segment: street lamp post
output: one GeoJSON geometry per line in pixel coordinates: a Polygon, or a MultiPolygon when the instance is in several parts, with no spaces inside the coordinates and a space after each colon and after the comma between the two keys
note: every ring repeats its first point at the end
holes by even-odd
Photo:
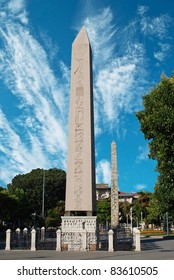
{"type": "Polygon", "coordinates": [[[42,216],[44,219],[44,215],[45,209],[44,210],[45,203],[45,169],[43,172],[43,183],[42,198],[42,216]]]}
{"type": "Polygon", "coordinates": [[[138,227],[138,217],[136,217],[137,223],[137,229],[138,227]]]}
{"type": "Polygon", "coordinates": [[[141,211],[141,225],[143,221],[143,213],[141,211]]]}
{"type": "Polygon", "coordinates": [[[169,236],[169,227],[168,216],[168,212],[166,212],[166,226],[167,236],[169,236]]]}
{"type": "Polygon", "coordinates": [[[35,222],[36,218],[36,212],[34,212],[33,214],[32,212],[33,220],[33,226],[35,229],[35,224],[36,220],[35,222]]]}
{"type": "Polygon", "coordinates": [[[127,229],[128,227],[128,214],[126,214],[126,219],[127,229]]]}
{"type": "Polygon", "coordinates": [[[141,210],[141,229],[144,229],[143,220],[143,212],[141,210]]]}
{"type": "Polygon", "coordinates": [[[130,209],[130,214],[131,226],[131,233],[132,231],[132,206],[130,209]]]}

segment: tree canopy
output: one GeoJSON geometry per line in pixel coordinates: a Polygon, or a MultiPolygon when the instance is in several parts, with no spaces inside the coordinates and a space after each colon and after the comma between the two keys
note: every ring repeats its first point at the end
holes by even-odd
{"type": "Polygon", "coordinates": [[[12,195],[9,194],[7,190],[0,187],[0,222],[2,222],[6,221],[7,222],[16,219],[18,215],[18,210],[19,202],[16,196],[12,195]]]}
{"type": "Polygon", "coordinates": [[[145,139],[149,140],[149,151],[150,149],[149,157],[156,160],[157,164],[156,169],[159,173],[155,188],[156,197],[161,205],[163,212],[167,211],[174,214],[174,76],[170,77],[162,76],[161,80],[158,85],[147,94],[143,97],[143,101],[144,109],[136,113],[136,115],[139,121],[141,126],[141,130],[144,134],[145,139]]]}
{"type": "Polygon", "coordinates": [[[111,203],[110,198],[106,198],[108,199],[105,199],[97,201],[97,216],[100,222],[101,223],[105,224],[108,220],[109,223],[111,219],[111,203]]]}
{"type": "Polygon", "coordinates": [[[66,174],[64,170],[54,168],[54,169],[45,170],[41,169],[37,169],[33,170],[29,173],[21,175],[18,175],[13,178],[11,183],[7,185],[8,194],[17,198],[19,202],[18,211],[18,219],[20,219],[21,223],[29,223],[34,212],[36,216],[41,217],[42,211],[43,184],[44,173],[45,175],[45,182],[44,184],[45,188],[44,205],[45,215],[47,215],[48,211],[55,208],[59,202],[65,199],[65,194],[66,174]]]}

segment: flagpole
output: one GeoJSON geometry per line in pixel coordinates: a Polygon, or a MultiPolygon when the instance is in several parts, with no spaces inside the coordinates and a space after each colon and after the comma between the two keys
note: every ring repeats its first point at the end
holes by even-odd
{"type": "Polygon", "coordinates": [[[44,214],[45,210],[44,208],[45,204],[44,206],[45,202],[45,170],[43,170],[43,182],[42,197],[42,216],[44,219],[44,214]]]}

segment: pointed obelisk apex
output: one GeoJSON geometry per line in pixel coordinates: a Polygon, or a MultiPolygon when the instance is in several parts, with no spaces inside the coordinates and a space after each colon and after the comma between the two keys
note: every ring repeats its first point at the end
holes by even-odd
{"type": "Polygon", "coordinates": [[[111,228],[114,229],[118,226],[119,222],[119,208],[118,191],[118,178],[117,161],[116,145],[117,144],[113,141],[111,145],[111,160],[112,164],[111,168],[111,228]]]}
{"type": "Polygon", "coordinates": [[[85,212],[89,215],[95,214],[95,203],[96,199],[95,184],[95,171],[94,148],[94,128],[93,105],[92,67],[91,49],[86,29],[83,26],[75,39],[72,45],[71,77],[70,101],[68,143],[68,151],[67,174],[66,187],[65,210],[67,216],[78,212],[85,212]]]}
{"type": "Polygon", "coordinates": [[[90,44],[87,32],[85,27],[83,26],[78,34],[75,39],[73,43],[73,45],[76,44],[90,44]]]}

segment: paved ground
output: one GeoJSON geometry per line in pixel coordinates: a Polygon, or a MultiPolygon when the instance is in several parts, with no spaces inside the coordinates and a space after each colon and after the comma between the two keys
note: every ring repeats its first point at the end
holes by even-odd
{"type": "Polygon", "coordinates": [[[128,251],[116,251],[111,253],[106,251],[86,252],[71,252],[73,251],[58,252],[50,250],[38,251],[33,252],[25,250],[12,250],[10,251],[0,250],[0,260],[174,260],[174,239],[166,240],[168,239],[150,238],[142,238],[141,243],[142,252],[128,251]]]}

